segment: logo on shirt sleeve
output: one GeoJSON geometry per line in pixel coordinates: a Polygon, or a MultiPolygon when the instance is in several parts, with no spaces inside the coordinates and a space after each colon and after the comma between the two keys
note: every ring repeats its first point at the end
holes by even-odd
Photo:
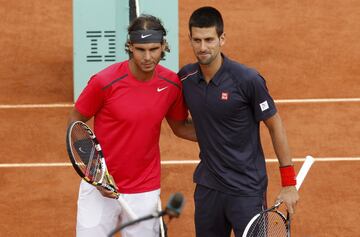
{"type": "Polygon", "coordinates": [[[265,101],[259,104],[262,112],[270,108],[269,107],[269,106],[267,101],[265,101]]]}

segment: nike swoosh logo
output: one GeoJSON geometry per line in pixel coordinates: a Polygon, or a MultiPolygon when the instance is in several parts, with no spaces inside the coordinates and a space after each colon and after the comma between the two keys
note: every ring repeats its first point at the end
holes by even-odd
{"type": "Polygon", "coordinates": [[[157,92],[160,92],[168,88],[167,86],[162,88],[157,88],[157,92]]]}
{"type": "Polygon", "coordinates": [[[141,38],[143,39],[148,37],[152,35],[153,34],[149,34],[145,35],[141,34],[141,38]]]}

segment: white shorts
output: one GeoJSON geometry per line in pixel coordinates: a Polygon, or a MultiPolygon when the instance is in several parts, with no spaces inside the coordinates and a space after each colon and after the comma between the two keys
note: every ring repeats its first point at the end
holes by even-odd
{"type": "MultiPolygon", "coordinates": [[[[111,231],[121,224],[128,223],[129,219],[124,211],[122,211],[121,207],[116,199],[105,198],[101,194],[95,187],[83,181],[80,184],[78,200],[76,235],[78,237],[107,237],[111,231]]],[[[158,203],[160,199],[160,189],[152,191],[134,194],[120,194],[124,199],[129,205],[129,206],[139,218],[155,212],[158,210],[158,203]]],[[[159,218],[153,218],[125,228],[121,232],[121,237],[159,237],[159,218]]]]}

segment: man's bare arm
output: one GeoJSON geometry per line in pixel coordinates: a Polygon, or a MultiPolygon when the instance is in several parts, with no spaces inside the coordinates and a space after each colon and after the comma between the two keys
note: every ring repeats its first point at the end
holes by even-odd
{"type": "MultiPolygon", "coordinates": [[[[269,131],[272,141],[273,146],[280,165],[280,167],[292,166],[293,165],[288,144],[286,133],[284,128],[280,117],[278,113],[266,120],[264,122],[269,131]]],[[[294,184],[289,186],[283,186],[277,198],[285,203],[290,214],[291,215],[295,213],[295,206],[299,199],[299,195],[294,184]]]]}
{"type": "Polygon", "coordinates": [[[174,134],[179,137],[188,140],[193,141],[197,141],[196,133],[191,119],[180,121],[178,121],[170,119],[167,118],[167,121],[174,134]]]}
{"type": "Polygon", "coordinates": [[[73,123],[71,122],[78,121],[87,122],[90,118],[84,116],[74,107],[70,113],[69,116],[68,120],[68,124],[73,123]]]}

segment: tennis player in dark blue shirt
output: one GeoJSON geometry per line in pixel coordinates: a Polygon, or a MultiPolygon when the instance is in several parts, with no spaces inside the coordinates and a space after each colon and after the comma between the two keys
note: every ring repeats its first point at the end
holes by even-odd
{"type": "Polygon", "coordinates": [[[198,63],[186,65],[178,73],[183,85],[185,100],[190,111],[196,132],[200,149],[200,162],[194,173],[194,180],[196,187],[194,196],[195,202],[195,224],[197,237],[229,237],[232,229],[237,237],[241,236],[246,225],[252,216],[266,208],[267,177],[265,160],[260,140],[260,121],[264,122],[270,134],[275,152],[279,161],[282,184],[282,188],[277,198],[286,204],[290,214],[294,213],[295,206],[299,198],[296,188],[296,180],[285,131],[273,100],[269,93],[264,79],[256,70],[249,68],[230,59],[220,52],[225,42],[225,35],[222,17],[219,11],[211,7],[203,7],[194,11],[189,20],[190,41],[198,63]]]}

